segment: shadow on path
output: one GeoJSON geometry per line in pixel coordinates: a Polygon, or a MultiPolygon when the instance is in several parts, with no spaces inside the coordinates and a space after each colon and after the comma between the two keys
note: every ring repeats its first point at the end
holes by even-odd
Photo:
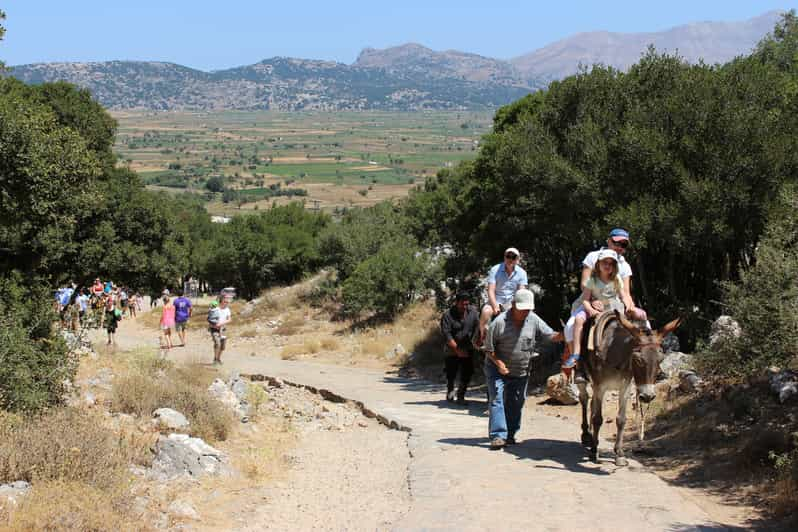
{"type": "MultiPolygon", "coordinates": [[[[603,476],[609,475],[610,473],[591,463],[584,448],[576,442],[534,438],[521,441],[517,444],[505,447],[502,452],[515,456],[518,460],[525,459],[542,462],[555,462],[560,465],[535,464],[535,468],[569,471],[579,473],[603,476]]],[[[445,438],[438,440],[440,443],[488,448],[489,444],[487,436],[479,438],[445,438]]]]}
{"type": "Polygon", "coordinates": [[[468,414],[480,417],[487,417],[487,403],[484,401],[476,401],[470,398],[465,406],[453,402],[449,402],[444,399],[438,400],[415,401],[407,401],[403,404],[410,405],[425,405],[434,406],[440,409],[449,410],[455,412],[467,412],[468,414]]]}

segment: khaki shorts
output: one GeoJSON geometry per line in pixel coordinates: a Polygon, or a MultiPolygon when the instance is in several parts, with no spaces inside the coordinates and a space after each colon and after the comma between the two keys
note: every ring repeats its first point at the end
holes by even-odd
{"type": "Polygon", "coordinates": [[[218,348],[225,349],[226,345],[226,337],[224,334],[224,330],[210,329],[211,334],[214,346],[214,348],[218,348]]]}
{"type": "Polygon", "coordinates": [[[175,325],[175,331],[178,332],[186,331],[188,322],[187,321],[185,322],[176,322],[175,325]]]}

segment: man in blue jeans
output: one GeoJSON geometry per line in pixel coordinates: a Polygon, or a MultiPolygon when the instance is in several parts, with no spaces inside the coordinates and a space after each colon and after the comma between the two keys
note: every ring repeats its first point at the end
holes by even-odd
{"type": "Polygon", "coordinates": [[[546,338],[551,341],[558,342],[563,340],[563,333],[555,333],[542,319],[532,312],[534,308],[534,294],[525,288],[515,292],[511,309],[501,313],[491,324],[485,341],[485,373],[488,386],[489,400],[489,430],[490,446],[493,451],[516,443],[515,436],[520,427],[522,411],[525,400],[528,381],[530,359],[535,355],[535,344],[538,339],[546,338]]]}

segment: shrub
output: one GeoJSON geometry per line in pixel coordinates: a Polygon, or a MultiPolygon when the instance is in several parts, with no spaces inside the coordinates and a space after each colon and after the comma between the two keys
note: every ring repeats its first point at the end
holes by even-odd
{"type": "Polygon", "coordinates": [[[54,331],[52,324],[57,318],[53,313],[49,298],[42,291],[35,288],[23,288],[17,275],[0,279],[0,409],[25,412],[34,412],[61,402],[66,391],[65,381],[73,379],[77,366],[77,359],[69,350],[61,337],[54,331]]]}
{"type": "Polygon", "coordinates": [[[76,408],[58,408],[27,418],[16,416],[5,416],[0,419],[0,483],[18,480],[35,481],[71,481],[82,482],[100,488],[111,488],[122,479],[130,462],[146,463],[149,457],[148,441],[129,435],[121,436],[106,426],[104,418],[98,413],[76,408]]]}
{"type": "Polygon", "coordinates": [[[209,442],[222,441],[226,439],[232,427],[234,418],[224,405],[209,395],[207,388],[210,378],[200,367],[173,368],[153,372],[147,371],[145,362],[144,368],[135,369],[126,375],[120,376],[115,380],[112,392],[112,410],[142,416],[151,416],[153,411],[159,408],[171,408],[184,414],[190,423],[190,433],[209,442]]]}
{"type": "Polygon", "coordinates": [[[699,361],[703,370],[712,374],[742,376],[760,373],[770,365],[787,366],[798,354],[798,221],[794,214],[798,205],[798,194],[794,187],[786,187],[780,197],[780,201],[771,212],[764,236],[757,249],[755,266],[742,273],[740,282],[724,284],[724,306],[740,325],[742,333],[740,337],[727,339],[702,352],[699,361]]]}

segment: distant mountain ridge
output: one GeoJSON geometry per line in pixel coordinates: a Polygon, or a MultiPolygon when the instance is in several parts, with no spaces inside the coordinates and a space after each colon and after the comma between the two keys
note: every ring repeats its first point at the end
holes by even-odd
{"type": "Polygon", "coordinates": [[[64,80],[88,88],[104,106],[119,109],[141,108],[169,110],[173,109],[380,110],[469,109],[498,107],[577,71],[580,65],[605,64],[624,70],[636,62],[650,43],[661,51],[677,52],[689,61],[725,62],[737,55],[748,53],[772,29],[783,12],[773,11],[743,22],[702,22],[680,26],[656,33],[626,33],[594,32],[577,34],[530,53],[506,61],[455,50],[435,51],[414,42],[381,50],[365,48],[352,65],[328,61],[280,57],[267,59],[255,64],[208,72],[166,62],[136,61],[117,61],[74,63],[40,63],[12,67],[10,74],[28,83],[64,80]]]}

